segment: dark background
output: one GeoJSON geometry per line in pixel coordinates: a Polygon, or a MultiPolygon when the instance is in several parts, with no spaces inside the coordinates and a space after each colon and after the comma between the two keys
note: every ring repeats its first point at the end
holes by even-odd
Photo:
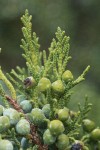
{"type": "Polygon", "coordinates": [[[22,35],[21,29],[22,25],[20,18],[24,13],[26,8],[28,9],[30,13],[34,17],[32,18],[33,26],[33,31],[35,31],[40,38],[41,50],[45,49],[48,50],[51,40],[55,35],[56,30],[59,25],[63,30],[65,30],[67,35],[70,36],[70,54],[73,58],[69,63],[68,67],[73,73],[75,78],[82,73],[85,67],[89,64],[91,68],[87,76],[86,77],[86,81],[82,83],[72,90],[75,91],[72,97],[70,107],[73,109],[77,109],[77,102],[81,102],[83,105],[85,94],[87,94],[89,98],[89,101],[93,103],[92,111],[90,117],[97,122],[97,125],[100,125],[100,116],[99,118],[100,110],[100,53],[100,0],[50,0],[52,1],[44,0],[0,0],[0,47],[2,48],[2,52],[0,55],[0,64],[5,72],[9,72],[13,68],[15,69],[16,65],[25,66],[24,60],[21,56],[22,51],[20,47],[22,35]]]}

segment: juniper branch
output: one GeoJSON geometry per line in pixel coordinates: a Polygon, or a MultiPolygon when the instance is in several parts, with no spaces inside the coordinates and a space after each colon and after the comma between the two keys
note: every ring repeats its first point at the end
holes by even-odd
{"type": "Polygon", "coordinates": [[[1,69],[1,66],[0,68],[0,80],[2,80],[4,82],[11,93],[12,98],[16,99],[16,92],[12,84],[11,83],[6,77],[3,73],[1,69]]]}

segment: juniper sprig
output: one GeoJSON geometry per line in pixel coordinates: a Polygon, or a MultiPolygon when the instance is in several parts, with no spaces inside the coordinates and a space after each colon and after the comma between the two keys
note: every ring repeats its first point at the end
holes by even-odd
{"type": "Polygon", "coordinates": [[[72,93],[72,88],[81,82],[85,80],[85,77],[90,68],[88,65],[81,75],[75,79],[73,73],[69,70],[67,65],[71,57],[69,54],[70,47],[69,43],[69,39],[70,39],[60,27],[58,27],[50,46],[48,49],[49,53],[48,56],[46,50],[40,51],[39,39],[36,34],[37,33],[32,32],[32,18],[27,9],[21,19],[23,26],[22,28],[23,38],[21,41],[21,48],[24,50],[22,55],[26,61],[26,67],[22,68],[17,66],[15,70],[13,68],[10,73],[4,74],[0,66],[0,104],[0,150],[6,150],[7,148],[11,150],[84,150],[95,149],[96,146],[99,150],[100,136],[100,128],[96,126],[94,121],[88,119],[88,113],[91,109],[91,105],[88,100],[86,96],[84,105],[78,104],[78,111],[75,112],[68,107],[68,104],[70,101],[72,93]],[[4,87],[5,84],[6,90],[4,87]]]}

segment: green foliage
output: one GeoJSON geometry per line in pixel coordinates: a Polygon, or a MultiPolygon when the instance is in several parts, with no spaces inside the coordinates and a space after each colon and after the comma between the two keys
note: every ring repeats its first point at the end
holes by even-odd
{"type": "MultiPolygon", "coordinates": [[[[62,31],[60,27],[58,27],[55,36],[57,37],[52,40],[49,50],[49,55],[47,56],[45,49],[40,53],[40,46],[38,42],[38,38],[35,33],[32,33],[32,25],[31,21],[32,17],[29,14],[27,9],[21,19],[23,26],[22,30],[23,36],[21,48],[25,51],[22,55],[26,61],[26,68],[21,68],[17,66],[16,71],[12,69],[6,78],[0,67],[0,78],[7,87],[9,91],[9,94],[4,89],[2,83],[0,85],[0,93],[2,100],[4,103],[4,110],[1,110],[1,127],[1,136],[0,143],[4,140],[9,140],[5,141],[8,145],[9,141],[12,149],[16,150],[34,150],[32,149],[45,150],[50,149],[67,150],[79,149],[88,150],[90,145],[91,149],[98,145],[100,138],[100,128],[94,129],[88,129],[88,133],[83,126],[83,121],[89,117],[87,115],[91,108],[91,105],[86,97],[84,106],[78,105],[79,109],[77,113],[67,107],[69,103],[72,93],[71,89],[75,86],[81,82],[85,80],[85,76],[91,66],[87,66],[83,72],[78,78],[74,79],[74,77],[70,70],[67,69],[67,64],[71,57],[69,54],[69,37],[65,36],[65,31],[62,31]],[[95,136],[95,130],[99,131],[95,136]],[[8,81],[7,77],[10,79],[8,81]],[[5,126],[2,124],[5,123],[5,126]],[[14,111],[17,110],[18,112],[14,111]],[[25,142],[25,144],[22,143],[25,142]]],[[[6,150],[5,146],[3,149],[6,150]]]]}

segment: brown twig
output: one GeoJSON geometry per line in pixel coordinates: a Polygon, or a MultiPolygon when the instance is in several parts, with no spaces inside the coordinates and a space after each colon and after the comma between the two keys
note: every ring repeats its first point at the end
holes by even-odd
{"type": "MultiPolygon", "coordinates": [[[[37,127],[32,124],[26,116],[27,121],[30,123],[31,131],[30,130],[31,134],[31,137],[30,137],[34,144],[35,143],[37,146],[38,144],[38,150],[48,150],[48,146],[47,145],[43,145],[41,142],[39,137],[37,133],[37,127]]],[[[13,107],[19,112],[23,113],[24,115],[24,112],[18,104],[16,100],[13,99],[7,95],[5,95],[6,98],[13,107]]]]}
{"type": "Polygon", "coordinates": [[[35,142],[36,145],[38,145],[38,149],[41,150],[48,150],[48,146],[46,145],[42,145],[42,144],[39,138],[37,132],[36,134],[37,129],[38,128],[31,123],[31,129],[32,141],[35,142]]]}
{"type": "Polygon", "coordinates": [[[12,98],[7,95],[5,95],[6,98],[13,107],[19,112],[24,113],[20,106],[18,105],[17,101],[12,99],[12,98]]]}

